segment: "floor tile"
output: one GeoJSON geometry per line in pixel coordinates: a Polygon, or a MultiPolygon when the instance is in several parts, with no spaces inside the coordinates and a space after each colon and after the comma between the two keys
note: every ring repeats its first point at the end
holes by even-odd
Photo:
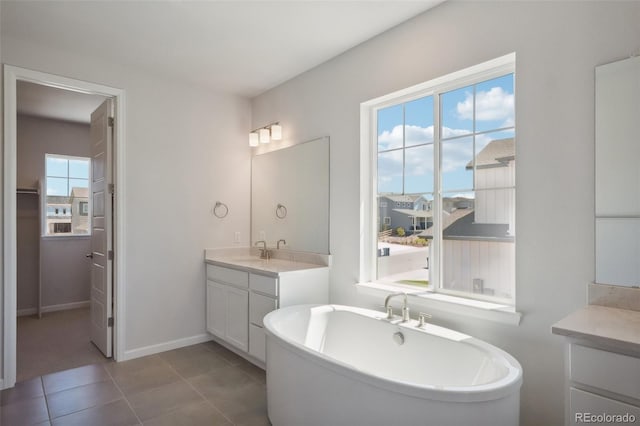
{"type": "Polygon", "coordinates": [[[33,425],[47,421],[49,419],[45,397],[41,396],[35,398],[25,399],[0,407],[0,424],[3,425],[19,426],[28,425],[33,425]]]}
{"type": "Polygon", "coordinates": [[[96,406],[100,405],[104,405],[122,398],[122,393],[118,390],[113,381],[109,381],[94,383],[47,395],[49,411],[51,418],[55,418],[96,406]]]}
{"type": "Polygon", "coordinates": [[[114,377],[120,375],[124,375],[137,372],[143,369],[154,367],[165,366],[168,364],[158,355],[149,355],[151,356],[142,357],[127,361],[110,363],[105,365],[105,369],[114,377]]]}
{"type": "Polygon", "coordinates": [[[238,368],[256,380],[260,383],[264,385],[266,384],[266,371],[247,361],[240,364],[239,363],[238,368]]]}
{"type": "Polygon", "coordinates": [[[118,386],[127,397],[132,395],[165,385],[177,382],[182,380],[181,378],[170,365],[162,361],[162,363],[154,363],[146,367],[134,371],[127,367],[126,372],[120,371],[111,374],[118,386]]]}
{"type": "Polygon", "coordinates": [[[266,416],[267,409],[266,396],[266,387],[258,382],[236,367],[223,370],[219,370],[195,377],[189,380],[201,394],[234,423],[258,419],[266,416]]]}
{"type": "Polygon", "coordinates": [[[51,421],[53,426],[121,426],[139,425],[140,423],[135,415],[125,400],[123,399],[104,405],[73,413],[69,415],[57,418],[51,421]]]}
{"type": "Polygon", "coordinates": [[[235,424],[268,424],[267,411],[266,388],[263,386],[252,382],[249,386],[215,395],[211,395],[207,398],[210,402],[235,424]]]}
{"type": "Polygon", "coordinates": [[[44,394],[41,377],[36,377],[36,378],[21,382],[16,383],[15,387],[1,391],[0,394],[0,406],[2,406],[17,402],[22,400],[45,395],[44,394]]]}
{"type": "Polygon", "coordinates": [[[178,382],[166,385],[130,396],[128,400],[137,415],[142,421],[165,414],[190,403],[203,401],[202,397],[186,382],[182,380],[178,382]]]}
{"type": "Polygon", "coordinates": [[[240,391],[244,388],[255,383],[255,381],[245,373],[236,367],[230,367],[226,369],[217,370],[198,376],[187,379],[193,386],[207,398],[234,391],[240,391]]]}
{"type": "Polygon", "coordinates": [[[225,348],[222,348],[218,350],[217,349],[216,353],[227,361],[232,365],[238,365],[246,361],[244,358],[229,350],[225,348]]]}
{"type": "Polygon", "coordinates": [[[165,358],[177,372],[180,376],[188,378],[206,373],[216,369],[231,367],[230,363],[214,352],[202,349],[202,352],[196,351],[170,355],[165,358]]]}
{"type": "Polygon", "coordinates": [[[106,371],[101,364],[95,364],[46,375],[42,377],[45,393],[49,394],[76,387],[99,382],[110,380],[110,376],[106,371]]]}
{"type": "Polygon", "coordinates": [[[17,381],[21,382],[36,377],[54,372],[86,365],[108,361],[90,341],[90,319],[89,308],[82,308],[42,314],[43,318],[38,320],[37,316],[27,316],[17,317],[17,381]]]}
{"type": "Polygon", "coordinates": [[[232,424],[217,410],[210,404],[204,401],[192,403],[183,406],[167,414],[144,421],[144,426],[173,426],[177,425],[184,426],[232,426],[232,424]]]}

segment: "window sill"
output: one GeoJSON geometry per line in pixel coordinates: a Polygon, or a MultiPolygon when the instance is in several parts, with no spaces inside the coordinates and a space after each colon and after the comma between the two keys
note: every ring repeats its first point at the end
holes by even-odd
{"type": "Polygon", "coordinates": [[[41,238],[43,240],[57,241],[58,240],[75,240],[90,239],[91,235],[42,235],[41,238]]]}
{"type": "Polygon", "coordinates": [[[379,297],[381,301],[387,295],[394,292],[403,291],[412,296],[409,300],[409,304],[412,308],[426,311],[430,313],[430,310],[445,312],[451,314],[467,316],[504,324],[515,325],[519,325],[521,320],[522,314],[516,311],[513,307],[501,304],[470,299],[432,292],[428,290],[420,289],[410,289],[405,286],[396,286],[387,284],[370,282],[356,284],[357,291],[362,294],[379,297]]]}

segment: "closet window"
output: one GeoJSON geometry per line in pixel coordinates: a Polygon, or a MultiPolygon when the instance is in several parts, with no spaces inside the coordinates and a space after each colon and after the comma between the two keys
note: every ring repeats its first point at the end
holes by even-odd
{"type": "Polygon", "coordinates": [[[90,213],[91,205],[89,172],[90,168],[90,158],[77,157],[53,154],[45,154],[45,177],[44,184],[45,204],[43,222],[43,236],[61,236],[90,235],[90,213]]]}

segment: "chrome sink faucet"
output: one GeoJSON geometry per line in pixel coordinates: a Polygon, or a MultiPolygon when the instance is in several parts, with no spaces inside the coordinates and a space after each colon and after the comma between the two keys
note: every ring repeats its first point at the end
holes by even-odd
{"type": "Polygon", "coordinates": [[[389,304],[391,299],[396,296],[403,296],[402,318],[402,322],[406,322],[410,320],[409,312],[409,308],[407,302],[407,293],[403,292],[395,292],[397,293],[392,293],[386,296],[384,306],[387,317],[385,317],[389,320],[393,319],[393,308],[389,304]]]}
{"type": "Polygon", "coordinates": [[[260,258],[263,259],[270,259],[270,252],[267,248],[267,246],[266,241],[262,240],[258,241],[253,245],[257,246],[262,243],[262,248],[260,248],[260,258]]]}

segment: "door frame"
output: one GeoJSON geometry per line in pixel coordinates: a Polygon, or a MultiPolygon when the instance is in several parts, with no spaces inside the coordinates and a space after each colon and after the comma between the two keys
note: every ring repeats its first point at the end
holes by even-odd
{"type": "Polygon", "coordinates": [[[1,273],[3,285],[2,297],[3,311],[3,374],[0,380],[0,389],[13,387],[16,381],[17,367],[16,345],[17,341],[17,236],[16,195],[17,185],[17,81],[24,81],[83,93],[94,94],[113,98],[115,103],[114,154],[114,184],[115,184],[113,229],[114,249],[115,253],[113,278],[114,304],[114,343],[113,354],[116,361],[124,359],[125,325],[125,215],[124,205],[125,191],[125,91],[121,89],[4,64],[4,138],[3,163],[3,204],[2,215],[3,239],[3,269],[1,273]]]}

